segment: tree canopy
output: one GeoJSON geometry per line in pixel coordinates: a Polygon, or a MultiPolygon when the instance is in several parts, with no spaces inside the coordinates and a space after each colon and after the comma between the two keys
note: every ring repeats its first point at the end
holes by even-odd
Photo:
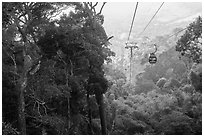
{"type": "MultiPolygon", "coordinates": [[[[96,95],[96,100],[99,105],[98,117],[100,116],[102,128],[102,134],[106,134],[106,126],[104,117],[103,94],[108,90],[108,82],[104,76],[103,65],[105,61],[110,62],[110,57],[115,54],[109,48],[109,39],[102,25],[104,18],[101,13],[105,3],[102,6],[98,14],[95,8],[97,4],[89,3],[56,3],[24,2],[22,3],[3,3],[3,8],[5,12],[3,12],[3,35],[4,33],[3,42],[4,54],[7,54],[3,61],[3,76],[8,76],[12,71],[11,79],[14,77],[14,82],[19,81],[19,83],[12,83],[14,87],[20,86],[16,92],[17,96],[13,98],[20,101],[16,106],[19,111],[19,125],[15,127],[20,129],[20,134],[33,134],[31,130],[36,130],[43,133],[56,134],[53,132],[68,134],[76,134],[77,126],[86,119],[82,116],[89,118],[85,114],[91,115],[89,103],[89,96],[96,95]],[[70,7],[75,8],[68,15],[64,14],[55,20],[51,18],[62,12],[62,10],[70,7]],[[66,106],[56,108],[59,102],[66,106]],[[71,119],[81,119],[79,122],[71,119]],[[65,128],[59,129],[61,124],[65,128]],[[49,131],[51,127],[54,131],[49,131]],[[64,118],[66,122],[64,123],[64,118]]],[[[4,100],[4,106],[8,106],[9,100],[4,100]]],[[[92,128],[90,121],[83,123],[88,125],[92,128]]],[[[4,89],[5,95],[8,96],[8,89],[4,89]]],[[[5,108],[3,116],[8,116],[5,108]]],[[[12,122],[9,119],[5,117],[5,121],[12,122]]],[[[5,79],[6,82],[12,82],[10,79],[5,79]]],[[[90,130],[81,132],[90,132],[90,130]]],[[[3,87],[7,86],[4,83],[3,87]]],[[[10,94],[15,94],[15,92],[10,94]]]]}
{"type": "Polygon", "coordinates": [[[202,62],[202,18],[199,16],[195,21],[188,26],[186,31],[185,32],[177,42],[176,48],[177,49],[175,50],[180,52],[182,56],[186,56],[193,60],[193,62],[200,63],[202,62]]]}

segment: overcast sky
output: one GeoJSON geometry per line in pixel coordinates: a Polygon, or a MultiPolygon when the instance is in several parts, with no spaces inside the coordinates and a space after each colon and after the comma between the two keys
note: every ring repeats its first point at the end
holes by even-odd
{"type": "MultiPolygon", "coordinates": [[[[157,21],[165,23],[169,23],[181,20],[191,20],[197,16],[202,14],[202,3],[200,2],[165,2],[153,21],[157,21]]],[[[118,26],[125,27],[126,24],[128,29],[130,26],[135,7],[136,3],[132,2],[107,2],[103,10],[103,14],[105,17],[105,21],[104,26],[108,32],[114,28],[114,26],[118,26]]],[[[161,4],[163,2],[139,2],[137,11],[134,23],[134,29],[143,29],[151,18],[155,13],[161,4]]],[[[154,24],[154,22],[151,23],[154,24]]]]}

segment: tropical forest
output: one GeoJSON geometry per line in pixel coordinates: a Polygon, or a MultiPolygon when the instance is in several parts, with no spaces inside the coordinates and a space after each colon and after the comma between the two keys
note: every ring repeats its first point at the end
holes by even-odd
{"type": "Polygon", "coordinates": [[[196,14],[202,10],[202,2],[192,3],[178,3],[154,2],[150,3],[134,2],[115,3],[109,2],[2,2],[2,98],[2,135],[9,135],[202,135],[202,14],[196,14]],[[178,9],[176,15],[172,9],[178,9]],[[121,4],[118,8],[112,5],[121,4]],[[154,11],[148,12],[148,8],[154,11]]]}

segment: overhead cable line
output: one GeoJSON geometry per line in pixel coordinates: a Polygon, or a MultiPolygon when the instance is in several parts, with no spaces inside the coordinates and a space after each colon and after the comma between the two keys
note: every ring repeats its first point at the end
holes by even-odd
{"type": "Polygon", "coordinates": [[[137,2],[134,13],[132,20],[132,21],[129,33],[128,38],[128,42],[129,40],[132,29],[135,17],[138,5],[138,2],[137,2]]]}
{"type": "Polygon", "coordinates": [[[157,14],[163,5],[165,3],[163,2],[158,9],[154,15],[148,23],[143,30],[138,36],[138,38],[141,34],[142,36],[142,34],[146,29],[154,18],[157,14]]]}
{"type": "Polygon", "coordinates": [[[187,28],[187,27],[171,35],[166,39],[168,39],[181,32],[189,28],[187,28]]]}

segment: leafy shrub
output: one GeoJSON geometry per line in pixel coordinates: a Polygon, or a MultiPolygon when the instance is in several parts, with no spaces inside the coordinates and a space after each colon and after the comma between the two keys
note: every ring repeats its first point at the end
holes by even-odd
{"type": "Polygon", "coordinates": [[[190,83],[190,79],[188,78],[184,78],[179,82],[183,85],[185,85],[190,83]]]}
{"type": "Polygon", "coordinates": [[[115,99],[115,95],[114,94],[110,94],[108,98],[112,101],[115,99]]]}
{"type": "Polygon", "coordinates": [[[116,102],[117,108],[116,106],[117,110],[116,108],[117,114],[118,115],[120,115],[131,114],[133,110],[134,109],[130,107],[122,102],[118,100],[116,102]]]}
{"type": "Polygon", "coordinates": [[[156,84],[159,88],[162,88],[167,81],[167,79],[163,77],[159,79],[156,84]]]}
{"type": "Polygon", "coordinates": [[[129,117],[127,117],[127,115],[120,115],[116,117],[115,129],[120,129],[118,130],[122,131],[122,134],[126,134],[127,136],[127,134],[131,135],[141,133],[142,135],[145,131],[145,129],[147,125],[143,122],[138,120],[134,120],[129,117]]]}
{"type": "Polygon", "coordinates": [[[147,123],[149,120],[149,119],[148,115],[146,115],[136,110],[134,111],[133,111],[131,115],[132,119],[137,120],[139,120],[147,123]]]}
{"type": "Polygon", "coordinates": [[[200,91],[201,93],[202,89],[202,73],[200,73],[198,74],[193,71],[191,71],[189,75],[191,82],[194,87],[196,91],[200,91]]]}
{"type": "Polygon", "coordinates": [[[191,93],[192,94],[194,90],[194,87],[192,85],[188,84],[186,85],[180,89],[183,89],[181,90],[187,93],[191,93]]]}
{"type": "Polygon", "coordinates": [[[159,123],[158,128],[159,128],[161,133],[164,134],[178,135],[183,134],[191,134],[191,129],[190,125],[192,121],[193,120],[184,114],[180,112],[176,111],[171,111],[173,112],[167,115],[162,116],[161,121],[159,123]]]}
{"type": "Polygon", "coordinates": [[[129,107],[133,107],[134,103],[130,100],[125,100],[124,103],[125,104],[129,106],[129,107]]]}
{"type": "Polygon", "coordinates": [[[177,90],[173,92],[174,97],[176,97],[177,101],[179,107],[183,106],[185,98],[186,99],[187,98],[185,93],[184,92],[180,90],[177,90]]]}
{"type": "Polygon", "coordinates": [[[127,93],[133,95],[137,94],[135,90],[135,86],[129,83],[127,83],[123,85],[122,88],[124,91],[129,92],[127,93]]]}
{"type": "Polygon", "coordinates": [[[173,72],[174,69],[172,68],[169,68],[166,70],[165,77],[168,79],[172,77],[175,77],[175,74],[173,72]]]}
{"type": "Polygon", "coordinates": [[[177,80],[173,78],[170,78],[164,85],[164,87],[170,89],[179,88],[181,85],[181,83],[177,80]]]}
{"type": "Polygon", "coordinates": [[[124,119],[123,123],[126,128],[128,136],[129,135],[138,134],[138,133],[143,134],[145,131],[147,125],[143,122],[138,120],[137,121],[130,118],[124,118],[124,119]]]}
{"type": "Polygon", "coordinates": [[[178,62],[174,64],[173,69],[173,73],[177,75],[177,76],[181,76],[185,73],[187,69],[184,63],[182,62],[178,62]]]}
{"type": "Polygon", "coordinates": [[[121,87],[124,85],[126,81],[123,79],[121,78],[117,80],[117,85],[121,87]]]}
{"type": "Polygon", "coordinates": [[[137,83],[136,87],[135,88],[135,93],[138,94],[142,93],[146,93],[154,89],[158,89],[158,88],[154,83],[152,80],[144,80],[144,81],[137,83]]]}
{"type": "Polygon", "coordinates": [[[193,101],[195,105],[200,104],[202,104],[202,94],[198,92],[195,92],[192,96],[192,101],[193,101]]]}
{"type": "Polygon", "coordinates": [[[47,130],[50,130],[47,132],[51,131],[49,132],[54,132],[55,130],[58,134],[62,134],[64,132],[65,128],[65,123],[66,119],[67,118],[58,116],[52,115],[54,116],[44,115],[46,116],[42,116],[40,120],[39,118],[39,122],[40,122],[44,125],[48,127],[47,130]]]}
{"type": "Polygon", "coordinates": [[[196,64],[198,63],[194,63],[192,66],[191,70],[196,73],[198,73],[196,74],[202,73],[202,63],[196,64]]]}

